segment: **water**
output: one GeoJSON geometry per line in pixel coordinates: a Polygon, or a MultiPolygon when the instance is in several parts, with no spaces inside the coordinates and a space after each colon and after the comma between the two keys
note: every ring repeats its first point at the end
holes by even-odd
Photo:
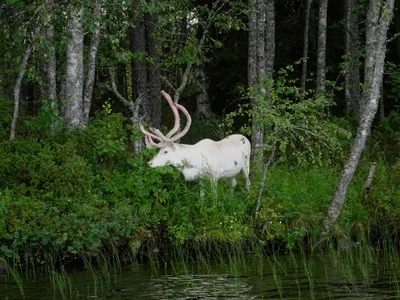
{"type": "MultiPolygon", "coordinates": [[[[83,270],[69,271],[66,275],[59,277],[66,283],[62,289],[53,286],[51,278],[47,275],[39,275],[34,279],[23,279],[23,288],[25,299],[63,299],[63,294],[66,299],[221,299],[399,299],[400,294],[399,289],[400,284],[397,279],[398,269],[388,269],[389,263],[382,262],[364,265],[350,258],[347,263],[344,255],[341,259],[341,263],[328,257],[320,257],[304,258],[300,256],[283,255],[270,258],[266,258],[262,261],[240,260],[208,263],[202,262],[194,263],[180,262],[170,263],[165,265],[151,264],[134,264],[117,272],[109,273],[98,271],[90,272],[83,270]]],[[[0,277],[0,299],[23,299],[18,284],[3,273],[0,277]]]]}

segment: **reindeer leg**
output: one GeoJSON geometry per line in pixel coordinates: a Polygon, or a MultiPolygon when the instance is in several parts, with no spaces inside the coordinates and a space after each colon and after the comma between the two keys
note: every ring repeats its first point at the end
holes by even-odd
{"type": "Polygon", "coordinates": [[[248,166],[244,166],[242,170],[242,172],[245,178],[245,183],[247,191],[248,190],[250,190],[250,186],[251,184],[249,176],[249,168],[248,166]]]}
{"type": "Polygon", "coordinates": [[[211,178],[211,184],[213,192],[213,196],[214,194],[215,199],[217,199],[217,179],[213,178],[211,178]]]}
{"type": "Polygon", "coordinates": [[[234,176],[231,180],[231,194],[233,197],[235,186],[236,188],[237,182],[236,180],[234,176]]]}
{"type": "Polygon", "coordinates": [[[203,200],[204,200],[205,190],[204,183],[202,179],[200,179],[200,199],[203,200]]]}

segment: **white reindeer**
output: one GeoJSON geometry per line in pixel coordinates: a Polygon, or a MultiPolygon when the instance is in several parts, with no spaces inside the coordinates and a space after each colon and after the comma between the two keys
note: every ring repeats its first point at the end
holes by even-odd
{"type": "Polygon", "coordinates": [[[162,134],[160,130],[154,128],[150,128],[150,132],[145,130],[141,122],[139,125],[141,130],[145,135],[146,148],[150,148],[154,146],[160,148],[158,154],[147,163],[151,168],[163,166],[171,165],[179,169],[182,173],[186,181],[191,181],[204,176],[208,177],[215,182],[219,179],[226,178],[231,178],[232,182],[232,191],[237,183],[235,178],[242,170],[246,183],[246,188],[250,189],[250,182],[249,178],[251,145],[249,141],[245,136],[238,134],[231,135],[219,141],[215,141],[208,139],[204,139],[193,145],[181,144],[175,142],[187,133],[191,124],[191,117],[187,110],[181,105],[174,103],[170,96],[162,90],[161,93],[168,102],[174,114],[175,120],[175,124],[172,130],[166,135],[162,134]],[[188,120],[185,127],[179,134],[173,135],[178,131],[180,124],[180,119],[178,110],[182,111],[188,120]]]}

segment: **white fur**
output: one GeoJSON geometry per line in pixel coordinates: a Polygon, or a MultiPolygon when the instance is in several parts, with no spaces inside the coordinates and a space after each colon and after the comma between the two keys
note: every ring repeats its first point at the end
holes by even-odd
{"type": "Polygon", "coordinates": [[[246,181],[246,188],[250,188],[250,182],[249,177],[251,146],[249,140],[243,135],[235,134],[227,137],[222,140],[216,142],[209,139],[205,139],[193,145],[174,143],[160,149],[159,153],[147,164],[151,167],[156,167],[168,165],[172,165],[177,168],[183,173],[185,180],[189,181],[194,180],[204,175],[209,177],[214,180],[225,178],[232,178],[232,188],[236,185],[235,176],[242,172],[246,181]]]}

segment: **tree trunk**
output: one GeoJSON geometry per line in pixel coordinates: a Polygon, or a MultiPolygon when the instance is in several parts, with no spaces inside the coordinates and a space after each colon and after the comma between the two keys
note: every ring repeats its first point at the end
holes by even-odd
{"type": "Polygon", "coordinates": [[[82,125],[82,107],[83,85],[83,34],[82,21],[83,9],[80,9],[72,13],[69,25],[69,30],[71,37],[68,43],[67,54],[67,62],[65,82],[65,93],[67,104],[65,108],[64,121],[66,128],[73,129],[82,125]]]}
{"type": "Polygon", "coordinates": [[[130,35],[131,46],[131,50],[136,56],[136,58],[131,65],[132,82],[132,86],[133,98],[135,99],[140,96],[143,100],[143,106],[145,118],[147,122],[151,122],[151,105],[148,100],[147,85],[147,68],[145,56],[146,52],[146,39],[145,24],[143,15],[142,13],[137,16],[135,22],[135,28],[131,30],[130,35]]]}
{"type": "Polygon", "coordinates": [[[318,33],[318,38],[317,61],[317,77],[316,92],[319,94],[325,94],[325,88],[326,76],[325,72],[326,62],[326,40],[327,20],[327,16],[328,0],[319,0],[319,10],[318,33]]]}
{"type": "Polygon", "coordinates": [[[19,107],[20,95],[22,83],[23,78],[26,71],[27,64],[32,51],[32,44],[30,44],[27,48],[20,66],[19,74],[14,88],[14,108],[13,117],[11,125],[10,136],[10,140],[14,140],[15,136],[15,134],[16,126],[19,114],[19,107]]]}
{"type": "Polygon", "coordinates": [[[265,96],[265,88],[260,82],[265,76],[266,61],[265,60],[265,5],[264,0],[256,0],[250,1],[249,26],[249,55],[248,62],[249,66],[248,71],[249,86],[256,87],[259,83],[259,88],[255,89],[257,95],[253,95],[251,99],[251,108],[253,113],[251,142],[252,146],[252,164],[254,167],[261,166],[263,161],[264,133],[263,126],[261,123],[261,117],[259,114],[259,98],[265,96]]]}
{"type": "Polygon", "coordinates": [[[355,8],[359,0],[345,0],[346,27],[345,36],[345,51],[346,59],[348,62],[345,75],[345,93],[347,110],[348,109],[358,113],[360,108],[360,63],[358,55],[359,38],[358,35],[358,19],[357,12],[355,12],[355,8]]]}
{"type": "Polygon", "coordinates": [[[361,154],[365,146],[367,138],[369,134],[373,120],[377,111],[380,91],[383,75],[386,46],[387,31],[393,16],[393,12],[394,0],[385,1],[385,5],[381,5],[380,0],[371,0],[369,5],[366,22],[366,36],[365,55],[366,53],[364,90],[362,94],[363,108],[360,122],[349,159],[343,170],[340,180],[336,188],[335,194],[328,212],[325,227],[326,232],[329,232],[332,226],[340,214],[340,211],[345,199],[348,187],[351,181],[360,159],[361,154]]]}
{"type": "Polygon", "coordinates": [[[83,98],[83,103],[82,122],[86,127],[89,122],[89,116],[92,99],[94,81],[95,81],[96,62],[97,54],[98,49],[100,40],[100,14],[101,6],[98,0],[96,0],[95,3],[94,12],[93,12],[96,19],[95,24],[93,35],[90,47],[89,54],[87,69],[87,73],[83,98]]]}
{"type": "Polygon", "coordinates": [[[254,86],[257,82],[257,25],[257,0],[249,0],[249,38],[248,45],[249,43],[248,50],[248,83],[249,87],[254,86]]]}
{"type": "Polygon", "coordinates": [[[272,76],[274,67],[275,47],[275,23],[274,0],[256,0],[250,1],[249,22],[249,37],[248,70],[248,82],[250,87],[255,87],[256,94],[251,97],[251,108],[253,113],[252,126],[252,166],[261,168],[263,160],[264,138],[264,129],[261,121],[262,117],[259,111],[259,101],[264,101],[267,93],[264,80],[268,77],[272,76]]]}
{"type": "Polygon", "coordinates": [[[148,54],[151,59],[152,63],[147,63],[147,72],[148,80],[147,84],[148,88],[148,92],[150,112],[149,112],[151,121],[153,126],[157,128],[161,128],[161,121],[162,117],[161,110],[161,98],[160,94],[161,86],[161,81],[159,72],[156,65],[159,65],[160,59],[159,53],[157,52],[157,48],[158,44],[154,36],[156,30],[158,19],[158,14],[146,14],[146,30],[147,48],[148,54]]]}
{"type": "Polygon", "coordinates": [[[275,13],[274,0],[266,0],[265,4],[266,20],[265,44],[265,59],[266,63],[265,72],[265,76],[272,77],[274,69],[275,53],[275,13]]]}
{"type": "MultiPolygon", "coordinates": [[[[195,65],[194,72],[195,77],[196,99],[196,114],[197,119],[201,120],[205,120],[210,119],[212,115],[211,106],[208,93],[208,87],[209,87],[205,63],[202,61],[195,65]]],[[[203,57],[200,58],[203,59],[203,57]]]]}
{"type": "Polygon", "coordinates": [[[303,95],[305,94],[306,90],[307,72],[308,58],[309,36],[309,28],[310,12],[312,1],[313,0],[305,0],[306,2],[305,22],[304,33],[303,55],[302,69],[301,86],[301,91],[303,95]]]}
{"type": "Polygon", "coordinates": [[[50,45],[48,50],[47,69],[46,75],[47,83],[46,81],[47,91],[47,98],[52,100],[52,106],[55,107],[57,103],[57,94],[56,71],[56,53],[54,43],[55,43],[54,30],[54,26],[52,18],[52,14],[54,5],[54,0],[46,0],[46,6],[49,12],[48,19],[48,24],[46,32],[46,37],[50,45]]]}

